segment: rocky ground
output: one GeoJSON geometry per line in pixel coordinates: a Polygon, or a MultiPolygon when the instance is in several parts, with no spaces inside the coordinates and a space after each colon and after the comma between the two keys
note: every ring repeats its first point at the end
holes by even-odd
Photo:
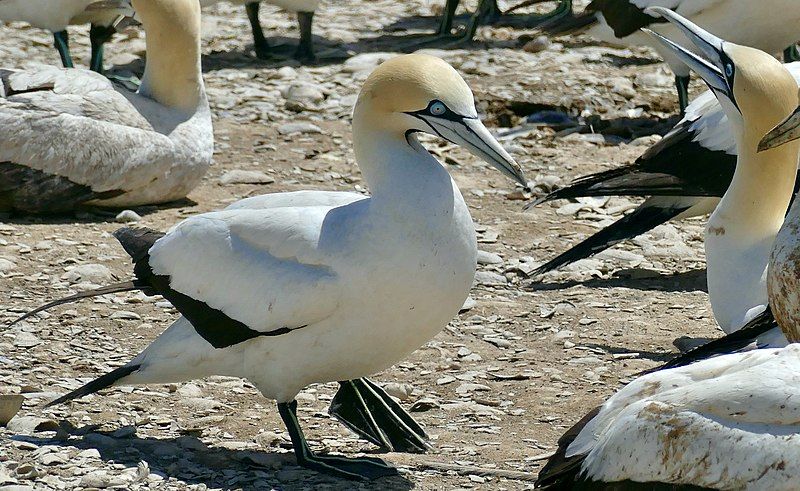
{"type": "MultiPolygon", "coordinates": [[[[117,488],[122,489],[522,489],[532,487],[534,477],[561,433],[643,369],[650,368],[673,352],[672,341],[680,336],[707,337],[717,334],[706,297],[701,220],[665,225],[646,236],[541,279],[527,278],[525,272],[628,211],[634,202],[622,199],[561,202],[522,212],[525,200],[581,175],[633,160],[677,120],[671,75],[650,50],[605,48],[582,36],[547,42],[530,29],[481,28],[476,43],[433,50],[460,70],[475,91],[481,112],[533,181],[534,194],[525,194],[507,179],[463,151],[431,138],[429,148],[447,164],[471,208],[483,251],[471,301],[441,334],[400,364],[374,377],[422,423],[433,438],[434,450],[424,455],[384,455],[400,468],[402,476],[375,483],[353,483],[318,475],[297,467],[277,412],[247,381],[219,377],[182,384],[107,390],[62,407],[43,409],[48,400],[129,360],[177,316],[169,303],[137,294],[113,295],[57,309],[0,333],[0,393],[24,395],[23,409],[0,433],[0,490],[117,488]],[[557,127],[536,124],[546,111],[559,111],[557,127]]],[[[204,21],[204,74],[215,119],[216,143],[215,165],[187,202],[167,207],[138,208],[121,216],[94,211],[53,219],[0,217],[0,319],[9,320],[44,301],[130,276],[130,261],[110,234],[125,220],[164,230],[185,216],[220,208],[235,200],[256,194],[308,188],[367,191],[352,156],[349,117],[359,86],[376,64],[433,29],[441,0],[355,0],[324,1],[314,27],[322,60],[311,67],[288,61],[266,62],[254,58],[244,11],[224,3],[208,11],[204,21]]],[[[376,451],[328,416],[327,407],[336,387],[325,385],[307,388],[299,398],[301,421],[315,450],[348,454],[376,451]]],[[[59,62],[48,33],[16,24],[0,27],[0,58],[7,67],[59,62]]],[[[106,48],[117,73],[142,70],[143,35],[131,29],[106,48]]],[[[297,32],[293,18],[264,5],[262,24],[276,42],[294,43],[297,32]]],[[[85,64],[89,55],[85,27],[71,30],[75,59],[85,64]]]]}

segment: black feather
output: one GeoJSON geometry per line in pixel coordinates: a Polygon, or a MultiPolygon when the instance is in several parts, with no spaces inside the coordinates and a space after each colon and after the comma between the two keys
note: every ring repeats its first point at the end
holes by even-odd
{"type": "Polygon", "coordinates": [[[78,398],[94,393],[105,388],[109,387],[119,380],[138,370],[141,365],[125,365],[91,381],[83,386],[47,404],[47,407],[58,405],[69,401],[78,398]]]}

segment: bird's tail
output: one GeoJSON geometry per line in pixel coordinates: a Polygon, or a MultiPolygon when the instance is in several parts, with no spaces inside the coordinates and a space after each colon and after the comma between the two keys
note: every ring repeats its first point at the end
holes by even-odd
{"type": "Polygon", "coordinates": [[[105,388],[112,386],[114,383],[136,371],[140,368],[140,365],[125,365],[112,371],[93,380],[79,388],[63,396],[62,396],[47,404],[46,407],[50,407],[64,403],[96,392],[105,388]]]}
{"type": "Polygon", "coordinates": [[[631,239],[651,230],[657,226],[665,223],[685,211],[690,207],[673,206],[665,207],[649,205],[646,201],[631,213],[599,231],[573,247],[542,265],[532,272],[530,276],[537,276],[599,253],[625,240],[631,239]]]}
{"type": "Polygon", "coordinates": [[[53,307],[78,301],[84,299],[109,294],[130,291],[140,290],[148,294],[153,293],[150,286],[138,280],[132,280],[114,284],[68,296],[48,303],[24,314],[10,323],[8,328],[38,313],[49,309],[53,307]]]}

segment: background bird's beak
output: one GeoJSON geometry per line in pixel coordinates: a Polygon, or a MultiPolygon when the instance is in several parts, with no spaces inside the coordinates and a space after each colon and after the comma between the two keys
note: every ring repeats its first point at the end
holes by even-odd
{"type": "Polygon", "coordinates": [[[654,15],[660,15],[679,28],[699,51],[703,53],[707,59],[701,57],[692,51],[661,35],[648,29],[643,30],[651,35],[686,64],[689,68],[697,73],[709,86],[713,90],[723,93],[731,99],[733,95],[724,75],[724,63],[722,58],[724,41],[670,10],[662,7],[652,7],[647,9],[646,13],[654,15]]]}
{"type": "Polygon", "coordinates": [[[455,144],[463,147],[473,154],[490,164],[508,177],[519,183],[524,187],[527,187],[527,181],[520,166],[515,161],[488,130],[478,118],[464,118],[457,121],[431,118],[426,121],[438,131],[441,136],[455,144]]]}
{"type": "Polygon", "coordinates": [[[759,143],[758,148],[759,152],[771,149],[800,138],[800,107],[799,107],[782,122],[765,135],[759,143]]]}

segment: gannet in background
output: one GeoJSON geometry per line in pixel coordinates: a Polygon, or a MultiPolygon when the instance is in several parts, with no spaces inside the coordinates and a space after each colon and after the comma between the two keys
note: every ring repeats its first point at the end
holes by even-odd
{"type": "Polygon", "coordinates": [[[67,25],[84,24],[90,23],[90,40],[92,49],[90,65],[91,70],[103,73],[103,46],[115,34],[115,23],[120,16],[112,10],[98,9],[87,10],[88,6],[97,0],[0,0],[0,20],[8,22],[13,21],[23,21],[35,27],[52,31],[54,38],[54,45],[60,56],[63,66],[69,68],[73,68],[73,61],[70,53],[67,29],[67,25]]]}
{"type": "MultiPolygon", "coordinates": [[[[794,401],[800,400],[800,345],[794,344],[784,348],[759,350],[717,357],[680,368],[662,370],[636,379],[562,435],[557,452],[539,474],[538,488],[552,489],[734,489],[794,490],[800,473],[800,409],[794,401]]],[[[693,67],[719,97],[736,133],[740,155],[754,151],[763,133],[797,106],[797,85],[789,73],[767,53],[720,40],[666,9],[653,8],[680,27],[704,58],[664,38],[656,37],[693,67]]],[[[772,169],[796,162],[800,150],[799,144],[790,144],[785,151],[770,150],[758,156],[759,161],[737,166],[734,184],[744,168],[753,179],[769,178],[772,169]]],[[[729,206],[727,194],[717,212],[743,212],[729,206]]],[[[774,192],[791,194],[791,187],[781,186],[774,192]]],[[[782,219],[785,210],[773,209],[776,219],[782,219]]],[[[750,206],[774,208],[758,201],[750,206]]],[[[789,339],[793,330],[783,325],[789,339]]]]}
{"type": "MultiPolygon", "coordinates": [[[[651,46],[659,53],[674,73],[681,113],[687,107],[689,100],[688,91],[690,70],[673,53],[641,32],[640,28],[646,27],[666,36],[675,36],[678,30],[670,24],[665,24],[663,19],[650,15],[646,11],[648,7],[658,6],[670,8],[704,28],[736,43],[754,47],[770,53],[777,53],[796,43],[800,37],[800,10],[794,0],[594,0],[577,16],[562,16],[543,27],[544,31],[556,36],[583,32],[601,41],[620,46],[651,46]]],[[[800,61],[791,57],[784,61],[800,61]]],[[[794,49],[785,52],[797,53],[794,49]]]]}
{"type": "MultiPolygon", "coordinates": [[[[667,221],[707,215],[714,210],[730,184],[734,171],[737,157],[735,140],[726,116],[713,93],[708,90],[689,105],[683,118],[664,138],[650,148],[632,164],[580,177],[564,188],[556,190],[526,206],[528,208],[553,200],[591,196],[639,196],[648,198],[631,213],[580,242],[536,269],[531,275],[539,275],[601,252],[619,243],[647,232],[667,221]]],[[[800,62],[784,65],[800,84],[800,62]]],[[[795,187],[800,186],[800,176],[795,187]]]]}
{"type": "MultiPolygon", "coordinates": [[[[510,23],[511,18],[516,18],[522,24],[528,27],[571,13],[571,0],[558,0],[558,5],[550,12],[546,14],[508,15],[513,11],[524,6],[548,2],[552,0],[530,0],[512,7],[505,13],[500,9],[496,0],[479,0],[477,8],[471,16],[464,33],[456,38],[460,41],[468,41],[473,39],[478,27],[483,24],[510,23]]],[[[461,0],[447,0],[440,21],[436,37],[443,38],[451,36],[455,13],[461,0]]]]}
{"type": "Polygon", "coordinates": [[[245,199],[223,211],[202,214],[183,221],[165,234],[145,229],[122,229],[115,234],[134,261],[135,282],[101,289],[99,293],[136,289],[161,294],[184,315],[131,362],[53,402],[59,404],[113,385],[176,382],[213,375],[246,377],[268,398],[274,399],[292,440],[299,465],[341,476],[375,478],[396,472],[381,460],[370,458],[353,459],[315,455],[307,445],[296,416],[296,393],[309,384],[346,380],[332,410],[362,435],[377,432],[364,426],[372,420],[391,442],[422,439],[425,433],[409,427],[413,421],[401,411],[387,407],[376,385],[371,396],[360,390],[370,385],[361,378],[388,368],[431,339],[455,316],[467,297],[476,270],[477,242],[470,212],[448,171],[416,140],[419,132],[437,135],[472,152],[524,186],[526,181],[520,168],[479,121],[471,90],[456,71],[441,59],[425,55],[406,55],[384,62],[367,79],[356,102],[353,118],[353,144],[357,162],[372,194],[368,197],[347,193],[284,193],[245,199]]]}
{"type": "MultiPolygon", "coordinates": [[[[315,58],[312,33],[313,17],[320,0],[262,0],[265,2],[274,5],[291,12],[296,12],[300,34],[300,39],[298,47],[294,55],[296,59],[307,62],[313,61],[315,58]]],[[[258,58],[267,59],[273,57],[273,51],[266,39],[262,29],[259,17],[259,9],[261,0],[224,0],[236,4],[244,4],[250,22],[255,51],[258,58]]],[[[199,0],[203,7],[218,3],[223,0],[199,0]]]]}
{"type": "MultiPolygon", "coordinates": [[[[62,213],[85,204],[107,207],[119,207],[168,202],[183,198],[198,184],[212,162],[213,138],[211,118],[200,67],[200,10],[196,0],[132,0],[147,35],[147,61],[142,83],[137,93],[133,93],[88,70],[45,67],[24,70],[0,70],[0,184],[0,209],[31,213],[62,213]]],[[[130,0],[121,0],[116,3],[122,10],[131,8],[130,0]]]]}

